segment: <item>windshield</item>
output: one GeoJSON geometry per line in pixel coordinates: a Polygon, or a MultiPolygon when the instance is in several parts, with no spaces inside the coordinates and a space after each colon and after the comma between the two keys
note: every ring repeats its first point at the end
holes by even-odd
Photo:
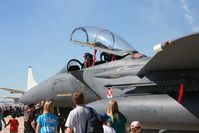
{"type": "Polygon", "coordinates": [[[72,33],[71,34],[70,39],[73,43],[82,45],[83,46],[87,46],[92,47],[101,51],[113,54],[120,56],[123,56],[129,53],[136,51],[132,46],[119,36],[118,35],[114,33],[109,31],[109,30],[97,27],[80,27],[75,29],[74,29],[72,33]]]}
{"type": "Polygon", "coordinates": [[[69,71],[73,71],[80,70],[83,66],[83,65],[79,60],[75,59],[71,59],[67,64],[66,67],[65,65],[63,69],[62,67],[62,70],[58,73],[65,73],[69,71]]]}

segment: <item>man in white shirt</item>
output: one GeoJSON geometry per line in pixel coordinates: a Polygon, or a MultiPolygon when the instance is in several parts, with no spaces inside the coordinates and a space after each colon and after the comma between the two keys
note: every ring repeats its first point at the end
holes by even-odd
{"type": "Polygon", "coordinates": [[[67,128],[66,127],[66,132],[64,133],[72,133],[72,130],[75,133],[85,133],[86,127],[86,122],[88,118],[90,113],[88,107],[87,109],[84,105],[84,98],[83,94],[79,92],[75,92],[73,95],[73,101],[76,105],[76,109],[75,107],[69,114],[66,122],[65,125],[67,128]]]}

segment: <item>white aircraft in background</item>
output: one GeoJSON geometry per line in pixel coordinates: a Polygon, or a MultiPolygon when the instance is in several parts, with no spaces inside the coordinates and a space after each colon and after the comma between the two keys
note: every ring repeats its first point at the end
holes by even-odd
{"type": "Polygon", "coordinates": [[[28,76],[27,83],[27,87],[26,91],[17,89],[13,89],[5,87],[0,87],[0,90],[8,91],[12,94],[19,94],[18,98],[16,95],[16,97],[14,96],[4,96],[0,97],[1,98],[7,98],[12,99],[16,102],[18,102],[20,98],[24,93],[32,88],[37,85],[37,83],[34,78],[33,75],[32,71],[32,67],[30,65],[28,68],[28,76]]]}

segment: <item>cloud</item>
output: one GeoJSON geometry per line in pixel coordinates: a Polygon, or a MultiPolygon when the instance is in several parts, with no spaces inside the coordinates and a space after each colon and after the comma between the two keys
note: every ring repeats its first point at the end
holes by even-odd
{"type": "Polygon", "coordinates": [[[199,25],[197,24],[196,23],[196,19],[194,17],[193,13],[188,6],[188,4],[187,0],[181,0],[182,5],[183,9],[185,12],[185,17],[188,22],[191,26],[192,28],[195,32],[199,31],[199,25]]]}

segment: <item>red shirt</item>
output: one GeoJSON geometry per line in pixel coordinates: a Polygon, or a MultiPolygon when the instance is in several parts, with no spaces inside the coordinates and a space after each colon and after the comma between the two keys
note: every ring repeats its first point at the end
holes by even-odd
{"type": "Polygon", "coordinates": [[[17,119],[13,118],[9,120],[8,125],[10,124],[10,131],[14,132],[18,131],[18,127],[19,123],[17,119]]]}

